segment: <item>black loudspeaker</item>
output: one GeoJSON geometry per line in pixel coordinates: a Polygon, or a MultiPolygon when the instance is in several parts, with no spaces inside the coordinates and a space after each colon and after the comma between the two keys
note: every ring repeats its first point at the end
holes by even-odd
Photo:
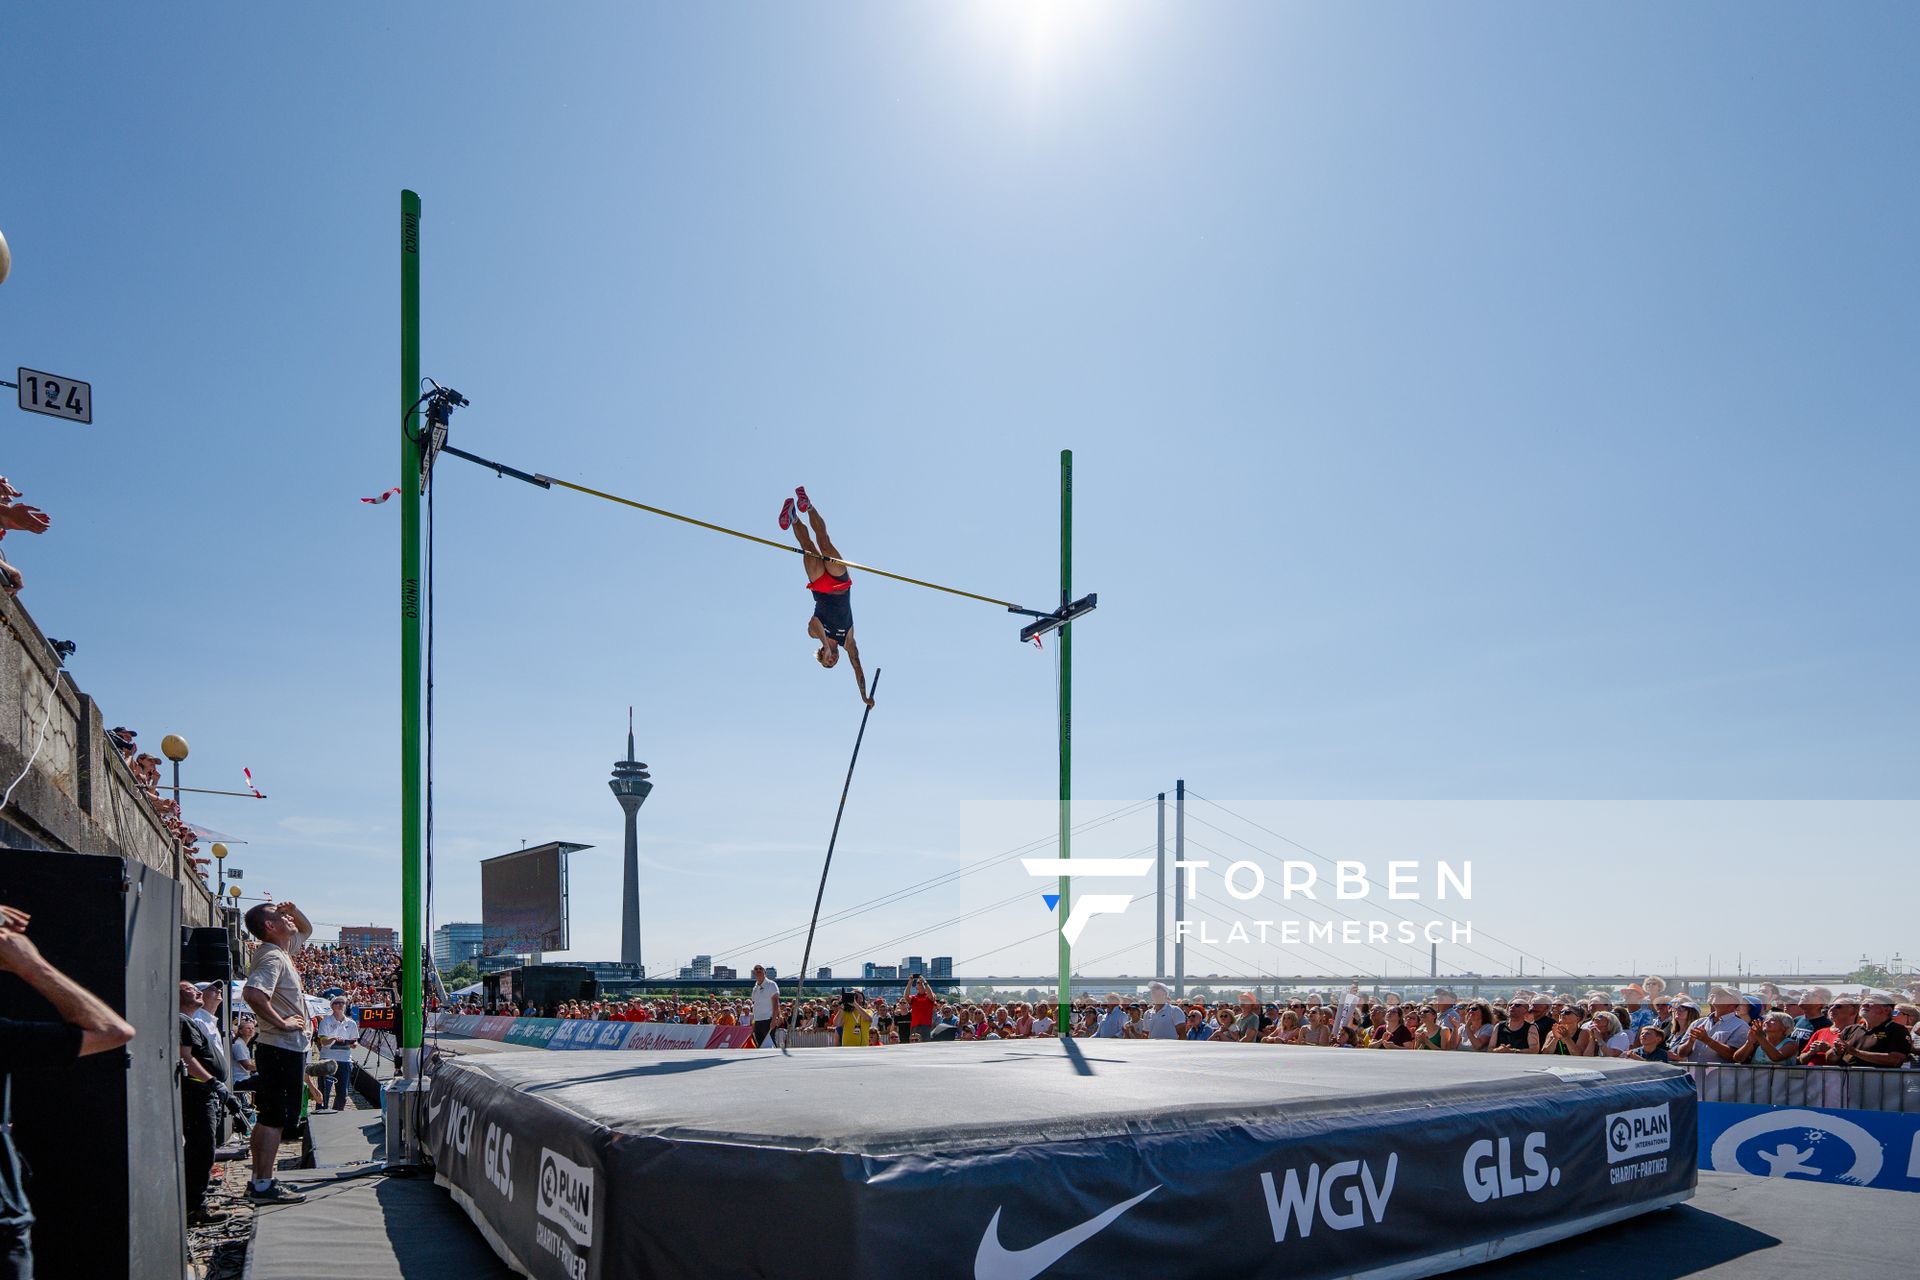
{"type": "Polygon", "coordinates": [[[223,929],[212,927],[190,927],[181,929],[181,980],[196,983],[227,981],[237,975],[237,968],[230,951],[228,933],[223,929]]]}
{"type": "MultiPolygon", "coordinates": [[[[178,1060],[179,888],[169,877],[140,863],[118,857],[0,848],[0,901],[31,913],[28,936],[54,966],[120,1013],[136,1028],[136,1039],[124,1049],[91,1055],[57,1072],[17,1071],[13,1076],[14,1139],[31,1168],[29,1194],[36,1221],[33,1233],[36,1276],[51,1280],[71,1277],[175,1280],[186,1271],[181,1123],[174,1066],[178,1060]]],[[[55,1020],[53,1008],[15,976],[0,974],[0,1017],[55,1020]]]]}

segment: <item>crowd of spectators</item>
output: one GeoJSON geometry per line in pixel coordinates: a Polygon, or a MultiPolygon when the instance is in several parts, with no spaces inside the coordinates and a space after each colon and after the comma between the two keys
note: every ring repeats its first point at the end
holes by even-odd
{"type": "MultiPolygon", "coordinates": [[[[1416,1001],[1392,993],[1312,992],[1265,1000],[1246,990],[1233,999],[1173,999],[1164,984],[1154,983],[1146,997],[1113,993],[1074,1001],[1067,1018],[1071,1036],[1095,1038],[1160,1038],[1392,1050],[1480,1052],[1753,1065],[1825,1065],[1895,1067],[1920,1064],[1920,983],[1903,992],[1836,993],[1822,986],[1799,990],[1712,988],[1704,1001],[1668,993],[1664,981],[1654,976],[1611,993],[1596,990],[1577,995],[1524,989],[1503,1000],[1461,999],[1445,986],[1416,1001]]],[[[894,999],[848,990],[782,1002],[782,1025],[835,1036],[840,1043],[890,1046],[918,1037],[939,1040],[1021,1039],[1056,1035],[1055,1001],[939,998],[930,991],[894,999]]],[[[599,1020],[744,1026],[751,1016],[750,1001],[722,996],[576,1000],[538,1011],[507,1004],[491,1009],[475,998],[457,1003],[455,1011],[599,1020]]]]}
{"type": "Polygon", "coordinates": [[[184,820],[177,799],[161,796],[161,758],[138,749],[137,731],[123,726],[116,726],[105,733],[109,743],[127,765],[141,794],[168,832],[181,846],[190,863],[203,877],[212,860],[197,853],[198,832],[184,820]]]}
{"type": "Polygon", "coordinates": [[[392,1007],[399,1003],[399,976],[402,956],[398,948],[384,946],[366,947],[310,943],[295,953],[294,962],[299,971],[304,989],[311,995],[326,995],[338,990],[354,1008],[369,1005],[392,1007]]]}

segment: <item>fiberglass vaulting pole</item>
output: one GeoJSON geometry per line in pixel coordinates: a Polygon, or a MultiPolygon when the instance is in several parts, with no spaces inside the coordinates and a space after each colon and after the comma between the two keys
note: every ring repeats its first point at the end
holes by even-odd
{"type": "MultiPolygon", "coordinates": [[[[1059,752],[1059,858],[1064,862],[1070,858],[1071,800],[1071,622],[1059,626],[1058,738],[1059,752]]],[[[1059,965],[1059,1006],[1056,1019],[1056,1032],[1063,1037],[1071,1037],[1071,947],[1064,930],[1071,911],[1070,878],[1063,867],[1058,883],[1059,899],[1056,910],[1059,965]]],[[[1072,469],[1072,450],[1061,451],[1061,584],[1060,607],[1064,613],[1071,601],[1072,469]]]]}
{"type": "Polygon", "coordinates": [[[401,1011],[399,1044],[406,1078],[418,1079],[424,1032],[421,950],[423,940],[424,760],[424,699],[423,656],[426,621],[422,587],[424,572],[421,519],[422,437],[423,416],[415,413],[419,395],[419,228],[421,204],[418,194],[403,189],[401,237],[401,472],[398,495],[401,502],[401,856],[401,1011]]]}

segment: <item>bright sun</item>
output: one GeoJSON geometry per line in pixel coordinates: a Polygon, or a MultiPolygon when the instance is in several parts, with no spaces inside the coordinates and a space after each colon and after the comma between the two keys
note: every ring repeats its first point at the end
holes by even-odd
{"type": "Polygon", "coordinates": [[[1125,7],[1112,0],[978,0],[967,9],[975,18],[983,41],[997,54],[1018,66],[1026,76],[1039,83],[1052,82],[1066,71],[1075,57],[1100,36],[1125,7]]]}

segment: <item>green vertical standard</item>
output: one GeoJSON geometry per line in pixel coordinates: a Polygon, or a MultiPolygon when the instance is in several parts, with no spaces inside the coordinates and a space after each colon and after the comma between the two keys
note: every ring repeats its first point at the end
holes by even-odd
{"type": "MultiPolygon", "coordinates": [[[[1071,730],[1071,622],[1059,627],[1058,737],[1059,741],[1059,857],[1063,862],[1070,858],[1071,730]]],[[[1056,1018],[1058,1034],[1070,1037],[1071,985],[1071,946],[1064,932],[1070,913],[1070,878],[1063,867],[1059,880],[1057,915],[1059,963],[1059,1007],[1056,1018]]],[[[1072,450],[1061,451],[1061,608],[1064,612],[1071,600],[1072,540],[1072,450]]]]}
{"type": "Polygon", "coordinates": [[[424,807],[423,668],[425,605],[422,594],[423,563],[421,529],[422,447],[415,410],[419,397],[419,247],[420,197],[409,189],[402,192],[401,299],[401,399],[402,411],[400,496],[401,506],[401,685],[402,881],[401,890],[402,936],[400,1046],[406,1053],[406,1076],[418,1077],[418,1055],[424,1036],[422,976],[424,807]]]}

